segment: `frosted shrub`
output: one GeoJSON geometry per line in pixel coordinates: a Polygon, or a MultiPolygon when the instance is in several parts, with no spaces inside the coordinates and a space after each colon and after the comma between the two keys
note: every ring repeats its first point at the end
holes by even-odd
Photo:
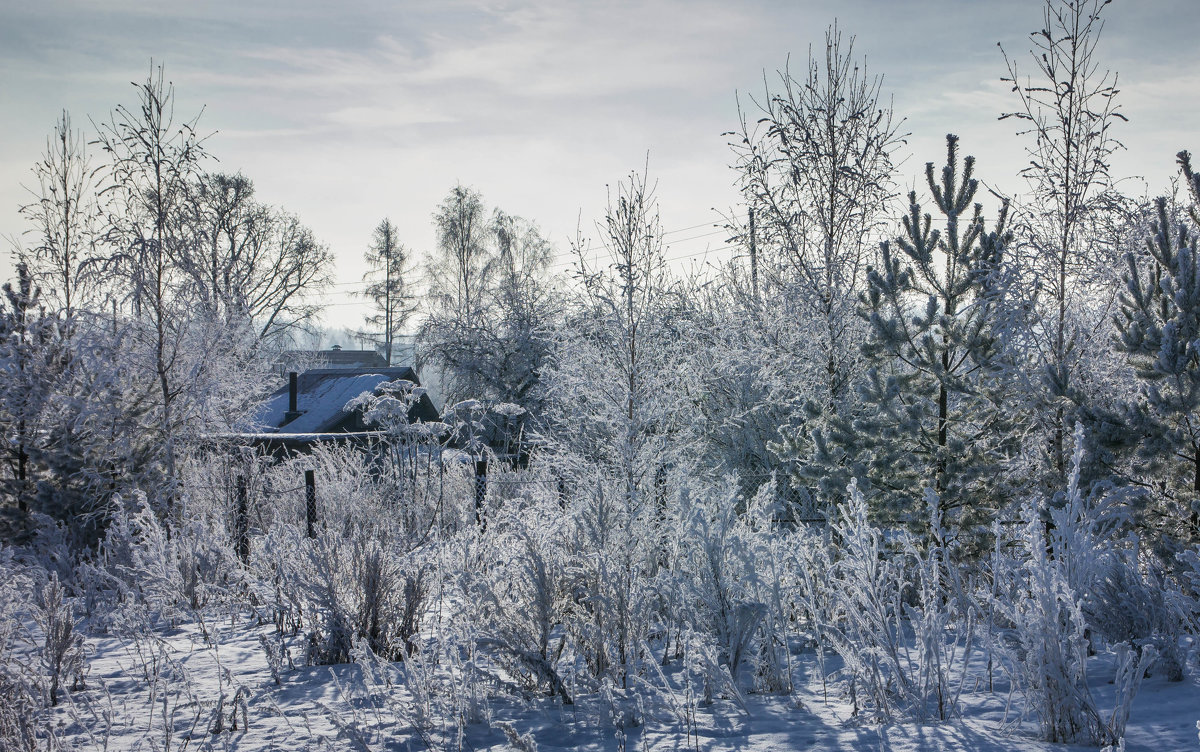
{"type": "Polygon", "coordinates": [[[1200,601],[1200,545],[1196,545],[1179,553],[1178,558],[1183,577],[1189,584],[1190,598],[1200,601]]]}
{"type": "Polygon", "coordinates": [[[203,518],[214,534],[221,534],[226,540],[221,543],[222,548],[236,550],[241,534],[255,528],[263,531],[269,523],[274,506],[272,498],[265,497],[262,492],[265,478],[270,466],[271,457],[262,451],[246,447],[231,448],[223,445],[218,449],[208,446],[191,447],[179,459],[180,486],[185,495],[186,509],[180,520],[184,526],[193,520],[203,518]],[[239,484],[243,484],[247,495],[246,518],[239,521],[238,504],[239,484]]]}
{"type": "Polygon", "coordinates": [[[413,650],[435,572],[436,548],[442,521],[451,517],[444,509],[399,509],[389,475],[380,473],[371,454],[338,447],[318,447],[313,453],[266,471],[269,484],[276,487],[302,479],[304,470],[313,469],[316,480],[318,521],[314,538],[308,539],[303,485],[273,495],[282,498],[264,535],[260,536],[253,560],[255,600],[270,613],[280,635],[307,629],[307,657],[310,663],[341,663],[349,660],[355,641],[362,637],[373,652],[392,661],[413,650]]]}
{"type": "Polygon", "coordinates": [[[482,649],[488,638],[477,618],[477,609],[468,572],[484,566],[475,534],[465,531],[428,554],[437,561],[432,576],[437,579],[438,604],[434,609],[426,629],[410,643],[402,660],[382,666],[382,657],[371,651],[366,640],[359,640],[360,651],[354,655],[362,667],[362,655],[374,655],[376,684],[391,682],[403,686],[405,694],[387,699],[395,714],[417,731],[430,748],[463,748],[466,728],[470,724],[489,723],[492,718],[489,703],[501,687],[513,688],[507,675],[498,673],[489,657],[493,652],[482,649]],[[436,733],[447,736],[435,743],[432,738],[436,733]]]}
{"type": "MultiPolygon", "coordinates": [[[[387,504],[408,518],[404,521],[410,528],[429,523],[428,516],[441,508],[439,502],[444,502],[443,444],[449,439],[451,431],[457,427],[440,422],[410,422],[410,415],[427,391],[407,380],[381,383],[373,393],[365,393],[347,403],[345,410],[361,409],[365,422],[385,434],[386,438],[373,449],[379,476],[384,482],[387,504]]],[[[452,415],[452,408],[447,408],[448,416],[452,415]]]]}
{"type": "Polygon", "coordinates": [[[490,723],[492,719],[490,701],[501,683],[489,669],[489,662],[478,646],[480,637],[477,624],[464,620],[453,620],[443,624],[425,660],[425,674],[429,673],[431,659],[438,661],[446,673],[440,694],[443,716],[456,719],[461,740],[462,724],[490,723]]]}
{"type": "Polygon", "coordinates": [[[45,682],[44,694],[47,704],[54,706],[58,705],[60,684],[64,678],[73,677],[77,689],[82,683],[84,655],[81,636],[77,630],[77,623],[71,605],[67,600],[65,590],[56,573],[51,573],[48,579],[37,591],[32,610],[34,620],[41,634],[41,673],[45,682]]]}
{"type": "Polygon", "coordinates": [[[437,717],[431,685],[414,680],[413,659],[397,665],[373,653],[365,639],[359,638],[355,642],[350,656],[359,668],[358,679],[361,683],[361,692],[356,693],[358,697],[345,697],[350,707],[349,719],[342,718],[342,713],[329,709],[331,718],[344,735],[362,743],[354,745],[362,749],[386,748],[388,741],[395,742],[410,731],[415,732],[428,749],[438,748],[430,734],[436,725],[437,717]],[[398,691],[402,684],[408,690],[407,697],[398,691]],[[364,706],[370,713],[360,713],[358,708],[364,706]],[[375,722],[372,728],[368,723],[373,716],[375,722]]]}
{"type": "Polygon", "coordinates": [[[590,673],[599,682],[607,678],[618,688],[627,689],[630,675],[637,672],[645,639],[650,630],[655,597],[649,576],[656,564],[654,547],[653,512],[639,490],[632,491],[618,483],[609,484],[597,477],[589,488],[586,484],[572,511],[572,531],[568,540],[576,556],[570,569],[569,586],[574,606],[565,621],[574,648],[585,660],[590,673]]]}
{"type": "Polygon", "coordinates": [[[726,661],[721,656],[721,648],[711,635],[701,632],[696,632],[688,629],[683,636],[685,677],[686,685],[685,696],[694,702],[698,698],[705,705],[713,704],[714,698],[722,696],[733,700],[745,711],[745,701],[734,677],[730,672],[726,661]],[[694,689],[700,690],[698,697],[694,689]]]}
{"type": "Polygon", "coordinates": [[[803,608],[793,597],[801,582],[796,554],[798,532],[785,529],[775,524],[781,510],[773,483],[762,486],[748,504],[743,517],[756,542],[752,559],[757,600],[765,605],[757,649],[751,656],[754,662],[757,688],[762,692],[789,693],[793,690],[791,653],[789,639],[801,617],[803,608]]]}
{"type": "MultiPolygon", "coordinates": [[[[868,523],[865,499],[853,481],[832,530],[841,543],[828,573],[827,596],[832,607],[820,632],[843,659],[855,705],[862,701],[882,720],[898,715],[919,720],[948,718],[958,712],[957,699],[971,654],[972,621],[969,615],[961,625],[953,620],[959,612],[971,614],[946,587],[947,552],[935,545],[923,556],[908,539],[895,551],[884,551],[882,531],[868,523]]],[[[936,499],[927,494],[926,503],[933,510],[935,530],[940,530],[936,499]]]]}
{"type": "Polygon", "coordinates": [[[63,679],[73,679],[76,689],[81,688],[84,663],[82,644],[71,605],[57,572],[19,561],[15,551],[0,544],[0,750],[31,752],[69,748],[56,733],[57,716],[51,707],[57,705],[63,679]]]}
{"type": "Polygon", "coordinates": [[[394,660],[410,650],[428,594],[429,567],[423,556],[363,535],[348,538],[324,533],[312,541],[304,541],[307,560],[300,581],[309,604],[305,611],[311,622],[309,663],[341,663],[348,662],[355,638],[364,637],[374,652],[394,660]]]}
{"type": "Polygon", "coordinates": [[[193,614],[202,615],[205,609],[214,606],[234,607],[244,589],[244,574],[236,554],[234,540],[227,533],[224,521],[217,510],[191,510],[190,504],[185,504],[180,524],[172,531],[171,543],[180,573],[183,599],[193,614]]]}
{"type": "Polygon", "coordinates": [[[1145,646],[1153,646],[1157,658],[1152,670],[1161,670],[1169,681],[1182,681],[1187,660],[1187,635],[1194,627],[1193,604],[1187,596],[1175,587],[1165,573],[1152,569],[1143,570],[1138,567],[1135,555],[1131,553],[1121,558],[1084,601],[1095,608],[1096,617],[1092,617],[1089,608],[1089,623],[1097,625],[1097,631],[1108,640],[1126,643],[1140,653],[1145,646]]]}
{"type": "Polygon", "coordinates": [[[42,747],[38,718],[40,710],[39,694],[34,682],[34,670],[28,664],[27,651],[22,650],[23,621],[25,611],[29,607],[28,594],[32,592],[34,585],[28,569],[16,562],[13,549],[0,545],[0,698],[0,749],[35,750],[42,747]]]}
{"type": "Polygon", "coordinates": [[[1126,642],[1140,654],[1145,646],[1154,647],[1158,666],[1171,681],[1182,681],[1186,659],[1184,641],[1194,626],[1192,600],[1184,591],[1178,578],[1157,565],[1151,557],[1141,556],[1141,546],[1128,511],[1136,506],[1137,490],[1115,487],[1109,482],[1095,483],[1087,494],[1080,485],[1080,471],[1084,458],[1084,432],[1078,424],[1074,434],[1075,449],[1068,487],[1060,505],[1045,512],[1053,523],[1048,530],[1048,542],[1054,557],[1062,562],[1069,586],[1078,597],[1090,631],[1109,642],[1126,642]]]}
{"type": "Polygon", "coordinates": [[[1063,563],[1047,556],[1041,521],[1033,508],[1025,510],[1026,523],[1017,544],[1023,548],[1024,560],[999,559],[994,570],[999,596],[990,604],[995,614],[1008,628],[995,631],[996,651],[1016,690],[1023,695],[1026,710],[1037,717],[1043,739],[1053,742],[1073,742],[1099,718],[1087,688],[1087,625],[1079,602],[1070,586],[1063,563]]]}
{"type": "Polygon", "coordinates": [[[251,586],[253,599],[260,614],[269,617],[279,635],[294,635],[302,629],[307,611],[305,594],[306,571],[303,535],[297,527],[277,523],[260,538],[252,564],[251,586]]]}
{"type": "Polygon", "coordinates": [[[844,660],[857,712],[860,691],[865,690],[867,701],[882,719],[892,716],[892,685],[898,681],[894,676],[898,669],[900,630],[899,585],[901,572],[895,561],[882,557],[882,532],[868,524],[865,500],[853,481],[848,488],[848,498],[839,508],[839,519],[831,525],[840,543],[836,557],[830,561],[827,578],[830,609],[821,625],[822,635],[844,660]]]}
{"type": "Polygon", "coordinates": [[[573,702],[555,664],[563,646],[561,639],[556,650],[552,644],[553,631],[562,623],[567,597],[566,572],[568,561],[567,526],[556,501],[542,499],[518,510],[515,502],[493,518],[481,543],[481,558],[489,563],[477,577],[468,572],[463,573],[470,610],[482,632],[480,647],[491,653],[516,676],[524,679],[528,686],[548,689],[566,704],[573,702]]]}
{"type": "Polygon", "coordinates": [[[398,469],[394,463],[399,461],[390,446],[382,443],[368,448],[319,445],[308,455],[297,457],[266,470],[263,477],[265,496],[271,501],[269,514],[264,515],[264,529],[280,523],[305,531],[306,525],[305,470],[313,470],[316,477],[317,526],[346,534],[353,530],[389,538],[397,536],[417,540],[435,535],[448,535],[474,522],[473,499],[473,480],[459,455],[448,451],[444,457],[417,456],[418,466],[398,469]],[[415,481],[421,488],[413,495],[411,486],[415,481]],[[409,469],[416,473],[416,480],[408,473],[409,469]]]}
{"type": "MultiPolygon", "coordinates": [[[[761,590],[771,584],[760,579],[756,561],[761,550],[765,548],[765,530],[757,531],[737,508],[745,502],[737,494],[737,482],[731,479],[718,489],[693,490],[686,487],[681,494],[681,505],[684,510],[686,527],[682,542],[691,596],[699,621],[698,627],[713,635],[718,642],[722,659],[735,679],[767,612],[767,606],[759,597],[761,590]]],[[[763,508],[761,500],[755,510],[763,508]]]]}
{"type": "Polygon", "coordinates": [[[145,606],[152,618],[160,618],[172,624],[178,623],[187,612],[184,581],[166,530],[148,503],[145,494],[138,491],[128,503],[118,495],[113,498],[110,523],[100,549],[100,560],[121,588],[123,604],[128,604],[132,601],[145,606]]]}
{"type": "Polygon", "coordinates": [[[258,637],[259,643],[264,653],[272,679],[276,685],[282,685],[284,671],[294,668],[290,652],[281,635],[277,634],[269,636],[260,633],[258,637]]]}
{"type": "Polygon", "coordinates": [[[839,554],[829,572],[829,590],[836,610],[831,621],[824,625],[823,633],[844,661],[857,711],[859,692],[881,719],[891,717],[896,709],[893,704],[910,693],[911,684],[901,658],[903,627],[900,601],[903,578],[903,563],[882,555],[882,532],[868,523],[866,502],[853,481],[848,488],[848,498],[839,508],[839,520],[833,524],[833,532],[840,540],[839,554]]]}
{"type": "Polygon", "coordinates": [[[521,735],[511,723],[500,721],[493,722],[493,727],[499,729],[505,736],[506,740],[511,748],[517,752],[538,752],[538,746],[532,734],[528,733],[521,735]]]}
{"type": "Polygon", "coordinates": [[[914,604],[905,600],[903,607],[913,636],[915,655],[909,659],[915,684],[912,715],[920,719],[931,717],[945,720],[960,713],[959,698],[963,689],[974,649],[975,605],[958,580],[959,570],[950,559],[951,552],[942,542],[948,539],[941,516],[942,507],[933,489],[926,489],[924,501],[930,517],[931,542],[924,552],[917,549],[911,538],[907,539],[904,548],[910,562],[914,604]]]}
{"type": "Polygon", "coordinates": [[[232,545],[218,516],[211,513],[190,514],[186,504],[182,506],[181,523],[168,533],[168,526],[160,521],[140,491],[128,504],[118,496],[114,498],[111,521],[100,549],[100,562],[109,578],[91,576],[93,586],[116,585],[126,608],[134,607],[130,600],[137,600],[153,616],[174,625],[187,616],[195,619],[206,633],[205,610],[213,605],[234,606],[245,588],[244,577],[232,545]]]}
{"type": "Polygon", "coordinates": [[[1152,645],[1139,652],[1122,648],[1117,651],[1116,706],[1107,717],[1101,712],[1088,689],[1088,622],[1084,605],[1095,600],[1081,587],[1093,588],[1126,562],[1115,553],[1105,555],[1104,531],[1110,529],[1111,517],[1104,505],[1086,500],[1078,483],[1083,459],[1082,428],[1076,427],[1073,467],[1063,508],[1048,511],[1054,525],[1047,534],[1040,508],[1028,504],[1022,513],[1025,522],[1016,539],[1003,546],[1014,553],[998,556],[994,566],[997,596],[990,599],[993,616],[1002,627],[994,632],[995,648],[1016,689],[1024,698],[1026,711],[1037,716],[1044,740],[1055,742],[1085,741],[1100,745],[1113,745],[1123,738],[1130,705],[1143,676],[1157,656],[1152,645]]]}

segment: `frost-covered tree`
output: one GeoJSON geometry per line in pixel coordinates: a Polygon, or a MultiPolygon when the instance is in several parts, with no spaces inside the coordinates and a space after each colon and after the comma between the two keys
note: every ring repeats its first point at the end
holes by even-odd
{"type": "Polygon", "coordinates": [[[475,399],[498,405],[516,405],[524,411],[518,420],[497,428],[514,440],[527,430],[527,423],[540,417],[544,396],[540,378],[549,357],[552,331],[560,310],[547,276],[553,248],[534,223],[497,209],[488,217],[480,194],[460,186],[453,190],[435,217],[438,228],[440,255],[430,266],[430,311],[419,333],[422,357],[442,369],[446,377],[448,401],[475,399]]]}
{"type": "Polygon", "coordinates": [[[893,191],[893,152],[904,140],[889,104],[881,94],[882,77],[869,75],[864,62],[854,59],[854,37],[847,39],[835,24],[825,31],[823,56],[810,53],[804,75],[796,77],[788,70],[780,71],[778,88],[765,88],[757,121],[749,124],[743,111],[735,149],[735,166],[748,215],[736,230],[752,256],[752,285],[758,294],[760,272],[777,272],[770,285],[765,278],[761,290],[773,289],[796,300],[799,315],[812,323],[810,335],[818,339],[823,354],[820,402],[836,412],[852,395],[851,384],[860,367],[858,347],[865,333],[854,311],[865,281],[865,273],[893,191]]]}
{"type": "Polygon", "coordinates": [[[553,257],[553,247],[535,224],[497,209],[494,213],[492,223],[497,249],[494,283],[489,296],[492,315],[489,320],[488,364],[485,369],[490,391],[499,402],[519,405],[535,418],[541,416],[543,396],[541,373],[547,364],[551,345],[552,329],[559,318],[561,307],[555,300],[556,294],[546,276],[553,257]]]}
{"type": "Polygon", "coordinates": [[[184,206],[186,226],[193,243],[174,258],[188,284],[188,296],[196,300],[198,314],[232,327],[247,325],[259,341],[273,342],[311,321],[318,309],[307,296],[329,284],[332,255],[297,218],[257,200],[252,180],[240,174],[203,173],[189,183],[189,196],[184,206]]]}
{"type": "Polygon", "coordinates": [[[35,240],[27,261],[30,270],[48,300],[57,306],[67,326],[65,332],[68,343],[77,313],[91,302],[99,275],[96,243],[98,238],[96,225],[99,215],[96,199],[97,186],[82,134],[72,128],[70,116],[65,110],[47,143],[47,148],[42,158],[33,168],[39,186],[32,190],[37,201],[21,207],[21,213],[33,226],[35,240]]]}
{"type": "MultiPolygon", "coordinates": [[[[180,432],[188,410],[182,404],[190,401],[192,370],[186,355],[191,309],[184,294],[184,279],[175,260],[191,253],[194,237],[185,232],[189,183],[198,173],[205,151],[195,130],[197,119],[177,123],[174,112],[174,87],[164,79],[161,65],[144,82],[136,85],[138,99],[136,107],[118,106],[102,128],[97,141],[109,159],[106,178],[108,232],[106,240],[114,248],[111,263],[134,318],[140,323],[140,354],[154,383],[155,408],[143,430],[155,433],[161,445],[162,472],[168,485],[175,479],[175,463],[180,432]]],[[[173,496],[168,487],[165,498],[173,496]]]]}
{"type": "Polygon", "coordinates": [[[573,546],[583,555],[576,588],[596,607],[568,621],[568,627],[577,637],[594,674],[624,688],[640,662],[654,598],[648,575],[658,566],[661,527],[666,513],[665,467],[685,454],[673,434],[673,350],[678,344],[670,328],[674,290],[667,274],[659,219],[653,194],[643,177],[635,174],[616,188],[597,230],[610,263],[600,269],[589,263],[591,249],[582,242],[575,243],[581,286],[575,307],[569,312],[545,378],[548,393],[547,432],[555,466],[570,479],[573,546]]]}
{"type": "Polygon", "coordinates": [[[755,296],[744,269],[736,262],[725,265],[715,279],[682,280],[680,303],[673,313],[673,326],[680,336],[676,389],[689,413],[678,422],[687,442],[696,448],[696,459],[717,474],[737,474],[745,492],[750,495],[779,469],[779,460],[771,449],[807,401],[817,401],[823,387],[822,351],[806,316],[801,312],[802,304],[786,293],[755,296]]]}
{"type": "Polygon", "coordinates": [[[612,262],[601,269],[589,264],[589,247],[580,241],[575,243],[581,292],[577,310],[572,312],[563,330],[551,376],[554,430],[567,454],[605,466],[607,472],[621,480],[622,494],[637,506],[647,494],[657,467],[666,461],[668,436],[672,421],[669,392],[672,375],[668,364],[677,341],[670,325],[675,288],[666,269],[660,221],[654,196],[644,177],[635,174],[618,186],[615,196],[611,195],[604,219],[596,223],[603,248],[612,262]]]}
{"type": "Polygon", "coordinates": [[[490,246],[488,220],[481,195],[472,189],[457,184],[439,206],[433,217],[437,234],[437,252],[428,267],[430,309],[419,334],[423,357],[440,366],[447,378],[448,401],[477,396],[483,391],[478,372],[474,365],[476,328],[484,315],[484,294],[492,275],[494,255],[490,246]]]}
{"type": "Polygon", "coordinates": [[[870,368],[859,386],[862,408],[854,419],[835,421],[816,433],[814,460],[806,472],[827,494],[836,495],[841,488],[829,484],[855,478],[868,482],[876,503],[890,515],[916,521],[924,487],[932,488],[939,500],[938,517],[948,524],[977,522],[1003,500],[997,472],[1003,459],[1006,413],[1001,407],[1001,365],[994,321],[994,284],[1008,240],[1005,205],[993,230],[986,229],[981,205],[974,202],[980,183],[973,177],[974,157],[959,160],[957,136],[947,135],[947,162],[938,174],[932,162],[926,164],[926,182],[945,227],[934,229],[931,215],[923,212],[915,191],[909,194],[909,213],[902,218],[903,232],[893,243],[882,243],[880,265],[868,272],[869,290],[864,302],[871,333],[863,349],[870,368]]]}
{"type": "Polygon", "coordinates": [[[1033,364],[1041,379],[1035,382],[1038,422],[1047,442],[1049,481],[1056,490],[1064,487],[1070,451],[1066,441],[1078,406],[1088,400],[1082,384],[1088,350],[1106,346],[1103,324],[1115,310],[1117,252],[1107,243],[1104,218],[1118,202],[1110,173],[1110,157],[1121,145],[1112,134],[1113,125],[1126,118],[1119,112],[1116,74],[1102,70],[1095,54],[1104,25],[1100,13],[1111,0],[1046,0],[1042,28],[1031,34],[1034,77],[1022,76],[1016,60],[1005,55],[1008,82],[1017,100],[1016,110],[1001,116],[1018,120],[1021,134],[1029,139],[1030,165],[1021,171],[1032,191],[1026,206],[1018,208],[1021,246],[1029,249],[1020,264],[1025,268],[1026,295],[1032,302],[1029,324],[1033,364]]]}
{"type": "MultiPolygon", "coordinates": [[[[104,182],[108,288],[118,301],[111,318],[112,333],[126,345],[106,371],[121,370],[124,377],[113,385],[135,422],[134,437],[122,437],[122,443],[138,443],[145,451],[125,453],[125,460],[136,460],[132,470],[159,508],[169,510],[178,496],[176,462],[182,444],[209,431],[226,430],[242,413],[247,396],[257,389],[247,381],[257,342],[250,320],[213,315],[199,300],[195,270],[205,268],[197,262],[203,236],[195,230],[192,198],[206,152],[196,130],[197,119],[181,122],[174,115],[174,90],[159,66],[137,89],[136,106],[118,106],[101,126],[98,141],[109,162],[103,167],[104,182]]],[[[212,292],[248,293],[245,279],[226,285],[224,278],[212,292]]],[[[103,418],[97,424],[115,425],[122,421],[103,418]]]]}
{"type": "Polygon", "coordinates": [[[393,357],[393,345],[412,310],[411,303],[412,296],[407,288],[405,277],[408,272],[408,251],[400,241],[396,226],[385,217],[375,229],[371,245],[364,257],[370,268],[364,278],[368,284],[363,294],[371,303],[372,313],[366,317],[366,325],[371,328],[370,335],[383,350],[385,360],[391,365],[393,357]]]}
{"type": "MultiPolygon", "coordinates": [[[[1127,254],[1126,290],[1120,297],[1121,313],[1116,322],[1118,331],[1116,346],[1128,356],[1142,384],[1142,395],[1134,407],[1136,422],[1146,435],[1138,454],[1148,465],[1153,485],[1172,497],[1186,519],[1176,521],[1188,537],[1200,536],[1200,422],[1196,421],[1200,405],[1200,253],[1195,228],[1173,222],[1164,198],[1156,202],[1157,218],[1143,256],[1127,254]]],[[[1200,176],[1193,175],[1188,152],[1180,152],[1179,160],[1191,193],[1193,221],[1200,202],[1200,176]]]]}
{"type": "Polygon", "coordinates": [[[4,463],[9,471],[9,482],[5,483],[5,493],[16,499],[20,510],[29,510],[36,480],[34,461],[46,438],[47,403],[52,397],[61,372],[66,351],[61,340],[61,332],[55,317],[47,314],[41,304],[40,291],[26,262],[21,260],[17,262],[15,283],[3,284],[4,305],[0,310],[0,419],[3,425],[4,463]]]}

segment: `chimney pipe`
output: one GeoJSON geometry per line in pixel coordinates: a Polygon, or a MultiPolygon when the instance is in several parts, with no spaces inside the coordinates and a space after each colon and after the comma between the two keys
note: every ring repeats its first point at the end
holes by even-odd
{"type": "Polygon", "coordinates": [[[298,377],[296,372],[289,372],[289,394],[288,409],[285,413],[283,422],[278,426],[281,428],[302,415],[298,410],[298,377]]]}

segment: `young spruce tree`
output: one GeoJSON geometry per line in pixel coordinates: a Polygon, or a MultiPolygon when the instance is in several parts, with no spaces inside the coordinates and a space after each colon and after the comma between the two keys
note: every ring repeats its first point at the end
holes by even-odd
{"type": "Polygon", "coordinates": [[[973,176],[974,158],[959,160],[956,135],[947,138],[947,162],[938,175],[932,162],[926,165],[926,177],[935,206],[944,219],[944,229],[934,229],[931,215],[923,212],[915,191],[909,194],[910,209],[895,243],[882,243],[880,267],[870,269],[863,311],[871,329],[863,349],[869,369],[858,388],[863,407],[855,414],[814,432],[814,455],[806,471],[828,498],[838,498],[853,477],[871,496],[882,518],[917,523],[924,520],[922,494],[925,487],[936,491],[947,527],[976,526],[1002,499],[994,473],[1001,459],[1005,418],[998,405],[1002,374],[994,322],[996,277],[1008,239],[1006,202],[993,231],[986,231],[981,206],[974,201],[979,185],[973,176]]]}
{"type": "Polygon", "coordinates": [[[372,313],[366,317],[366,323],[371,329],[369,333],[383,349],[383,354],[390,366],[392,362],[395,340],[412,310],[410,303],[412,297],[407,290],[404,278],[407,272],[408,251],[399,240],[396,226],[386,217],[375,229],[371,245],[364,257],[371,268],[365,276],[368,285],[362,294],[371,301],[372,313]]]}
{"type": "MultiPolygon", "coordinates": [[[[1170,526],[1192,539],[1200,535],[1200,343],[1200,249],[1196,235],[1183,222],[1173,229],[1165,198],[1156,201],[1157,219],[1146,245],[1149,258],[1127,253],[1126,291],[1120,297],[1121,312],[1116,321],[1118,349],[1126,353],[1143,385],[1141,397],[1132,408],[1134,422],[1143,438],[1138,453],[1146,463],[1154,487],[1161,489],[1183,517],[1170,526]]],[[[1190,211],[1191,220],[1200,226],[1200,176],[1193,173],[1188,152],[1177,155],[1193,202],[1190,211]]]]}
{"type": "Polygon", "coordinates": [[[47,315],[40,301],[41,292],[25,259],[18,257],[15,283],[3,284],[0,300],[0,417],[2,460],[8,471],[0,481],[0,497],[14,497],[21,512],[29,510],[37,479],[35,465],[46,432],[43,425],[46,403],[51,397],[57,374],[61,369],[65,351],[55,317],[47,315]]]}

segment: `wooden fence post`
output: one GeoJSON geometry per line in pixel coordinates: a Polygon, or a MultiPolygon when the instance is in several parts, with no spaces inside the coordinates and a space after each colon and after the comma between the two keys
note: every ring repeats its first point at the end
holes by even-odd
{"type": "Polygon", "coordinates": [[[316,538],[317,512],[315,478],[315,472],[312,470],[305,470],[304,474],[305,482],[306,504],[307,537],[312,538],[316,538]]]}
{"type": "Polygon", "coordinates": [[[482,458],[475,461],[475,503],[476,521],[481,527],[485,527],[485,523],[483,517],[483,510],[486,499],[487,491],[487,484],[488,462],[486,458],[482,458]]]}
{"type": "Polygon", "coordinates": [[[248,500],[247,481],[245,475],[238,475],[236,481],[236,490],[237,494],[236,505],[235,530],[237,553],[244,566],[249,566],[250,554],[250,544],[248,510],[248,500]]]}

